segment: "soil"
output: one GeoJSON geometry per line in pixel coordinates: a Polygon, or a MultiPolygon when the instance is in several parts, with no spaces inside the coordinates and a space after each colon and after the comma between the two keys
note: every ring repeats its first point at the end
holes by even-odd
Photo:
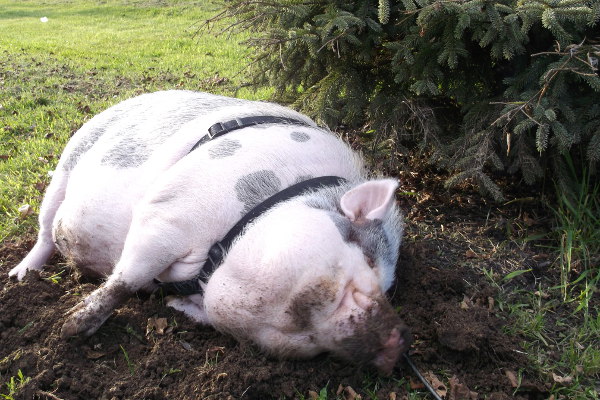
{"type": "MultiPolygon", "coordinates": [[[[23,282],[8,279],[7,272],[22,259],[35,242],[32,232],[20,238],[8,240],[0,245],[0,394],[9,394],[8,384],[19,381],[19,370],[28,381],[10,395],[15,399],[229,399],[314,398],[326,386],[330,398],[401,399],[416,391],[427,393],[405,361],[398,364],[390,377],[379,376],[375,371],[324,355],[308,361],[278,360],[267,357],[249,344],[243,344],[211,328],[194,324],[182,314],[165,306],[159,296],[142,294],[130,299],[91,337],[61,340],[59,332],[68,310],[100,283],[81,276],[56,255],[41,273],[29,272],[23,282]],[[62,271],[58,279],[49,279],[62,271]]],[[[405,190],[419,194],[400,197],[400,204],[406,215],[406,234],[398,267],[398,281],[389,294],[393,305],[412,330],[415,340],[410,353],[413,363],[449,399],[547,399],[546,386],[527,370],[528,363],[521,346],[523,338],[506,333],[511,322],[497,304],[497,291],[482,271],[494,274],[504,274],[527,265],[540,269],[544,266],[543,258],[526,245],[518,245],[510,236],[515,227],[528,225],[531,231],[542,219],[532,210],[524,211],[520,205],[499,206],[486,201],[469,188],[461,188],[461,192],[449,192],[425,176],[412,173],[400,173],[405,190]],[[520,384],[514,382],[520,373],[520,384]]],[[[523,287],[534,284],[534,278],[525,273],[514,281],[523,287]]]]}

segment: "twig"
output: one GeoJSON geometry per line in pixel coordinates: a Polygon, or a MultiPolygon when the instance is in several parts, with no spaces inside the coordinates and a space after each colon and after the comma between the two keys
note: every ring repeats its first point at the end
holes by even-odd
{"type": "Polygon", "coordinates": [[[60,398],[52,393],[39,390],[38,389],[37,394],[49,397],[54,400],[64,400],[60,398]]]}

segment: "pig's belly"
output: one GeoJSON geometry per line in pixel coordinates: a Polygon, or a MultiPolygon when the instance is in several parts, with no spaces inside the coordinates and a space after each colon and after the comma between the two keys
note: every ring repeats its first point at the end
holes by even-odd
{"type": "Polygon", "coordinates": [[[123,171],[116,175],[110,171],[103,171],[107,173],[97,173],[92,177],[80,177],[75,173],[69,180],[65,198],[58,210],[53,223],[53,239],[59,251],[67,258],[78,266],[86,274],[96,276],[108,276],[121,255],[125,239],[131,223],[133,205],[139,202],[143,189],[139,180],[135,180],[133,176],[126,178],[127,173],[123,171]]]}

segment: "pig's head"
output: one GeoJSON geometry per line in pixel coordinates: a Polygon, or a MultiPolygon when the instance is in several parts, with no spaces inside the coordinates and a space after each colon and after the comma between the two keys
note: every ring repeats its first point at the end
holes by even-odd
{"type": "Polygon", "coordinates": [[[326,351],[355,362],[372,364],[385,374],[389,374],[400,356],[410,345],[410,333],[385,298],[385,292],[392,284],[402,229],[401,218],[395,206],[394,195],[397,184],[394,180],[374,180],[349,188],[324,189],[310,195],[284,203],[268,212],[246,231],[232,247],[226,259],[209,280],[205,294],[205,306],[210,322],[219,329],[230,333],[241,340],[251,340],[270,353],[283,357],[311,357],[326,351]]]}

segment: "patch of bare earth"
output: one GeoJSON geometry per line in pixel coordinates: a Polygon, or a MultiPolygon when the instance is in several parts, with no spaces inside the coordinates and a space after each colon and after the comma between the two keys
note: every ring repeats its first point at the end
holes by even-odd
{"type": "MultiPolygon", "coordinates": [[[[62,258],[54,257],[42,273],[29,273],[23,283],[8,279],[7,274],[33,244],[33,238],[28,237],[4,242],[0,247],[0,393],[8,393],[6,384],[20,372],[31,380],[12,396],[16,399],[222,399],[309,398],[309,391],[318,392],[326,386],[341,398],[354,398],[353,391],[365,398],[374,395],[381,399],[403,398],[409,390],[423,390],[406,364],[399,363],[390,378],[377,377],[375,372],[323,355],[308,361],[280,361],[265,356],[250,345],[238,343],[228,336],[189,321],[184,315],[165,306],[158,296],[140,295],[130,299],[91,338],[60,339],[59,332],[68,310],[95,288],[98,282],[77,278],[77,274],[67,269],[57,283],[47,278],[66,268],[62,258]]],[[[506,237],[507,225],[523,219],[523,212],[517,207],[504,209],[487,203],[475,194],[424,193],[420,187],[423,176],[402,176],[406,190],[419,192],[419,196],[401,198],[400,203],[407,216],[407,231],[398,268],[398,282],[390,292],[392,302],[414,333],[415,341],[411,351],[413,361],[449,399],[486,398],[495,400],[514,398],[530,399],[543,398],[546,387],[527,372],[527,362],[520,345],[523,339],[507,335],[503,327],[510,322],[494,303],[495,292],[482,273],[482,267],[501,274],[528,262],[535,264],[535,254],[527,246],[517,246],[506,237]],[[511,378],[521,369],[526,370],[517,393],[511,378]]]]}

